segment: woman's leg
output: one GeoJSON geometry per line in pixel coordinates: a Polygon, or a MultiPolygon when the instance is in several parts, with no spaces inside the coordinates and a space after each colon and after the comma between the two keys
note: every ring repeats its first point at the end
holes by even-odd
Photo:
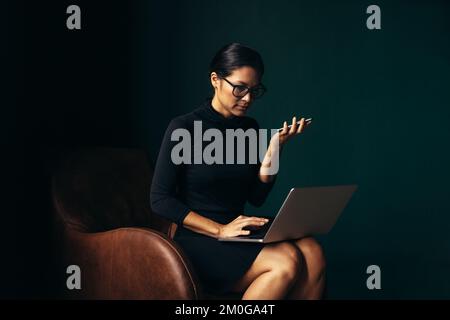
{"type": "Polygon", "coordinates": [[[322,248],[314,238],[309,237],[307,238],[303,238],[292,242],[301,251],[304,261],[302,270],[298,279],[291,290],[288,295],[288,299],[321,299],[322,297],[325,284],[325,273],[326,263],[324,254],[322,248]]]}
{"type": "Polygon", "coordinates": [[[263,248],[245,275],[235,284],[234,291],[239,292],[244,292],[242,300],[253,299],[265,299],[269,300],[276,299],[283,299],[294,284],[298,278],[302,263],[302,258],[301,254],[294,244],[289,242],[280,242],[282,243],[268,244],[263,248]]]}

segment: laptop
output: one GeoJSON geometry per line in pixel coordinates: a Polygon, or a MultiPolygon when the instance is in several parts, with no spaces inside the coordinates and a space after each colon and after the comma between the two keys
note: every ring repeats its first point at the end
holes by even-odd
{"type": "Polygon", "coordinates": [[[337,186],[308,187],[300,188],[292,188],[287,196],[275,218],[269,219],[269,222],[260,228],[251,227],[243,228],[246,230],[251,230],[251,234],[234,237],[218,238],[219,241],[250,242],[269,243],[328,233],[333,227],[354,193],[358,187],[357,185],[341,185],[337,186]]]}

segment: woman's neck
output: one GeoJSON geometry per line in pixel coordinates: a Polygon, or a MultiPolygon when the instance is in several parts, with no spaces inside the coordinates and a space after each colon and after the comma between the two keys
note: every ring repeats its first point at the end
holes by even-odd
{"type": "Polygon", "coordinates": [[[211,103],[213,108],[219,113],[226,118],[230,118],[234,115],[231,113],[227,110],[223,106],[218,99],[216,95],[214,95],[214,96],[211,103]]]}

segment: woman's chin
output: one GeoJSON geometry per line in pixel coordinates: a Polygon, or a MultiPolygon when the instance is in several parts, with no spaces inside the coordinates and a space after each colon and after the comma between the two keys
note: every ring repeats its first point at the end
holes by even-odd
{"type": "Polygon", "coordinates": [[[234,110],[234,114],[237,116],[243,116],[247,113],[248,109],[248,107],[235,106],[233,109],[234,110]]]}

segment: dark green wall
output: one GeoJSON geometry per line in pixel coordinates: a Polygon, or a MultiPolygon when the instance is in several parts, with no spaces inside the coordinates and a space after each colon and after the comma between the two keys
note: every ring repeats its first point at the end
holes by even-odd
{"type": "Polygon", "coordinates": [[[260,209],[248,207],[248,213],[275,214],[290,187],[334,185],[356,183],[360,187],[332,232],[321,239],[328,257],[328,297],[333,298],[450,298],[450,187],[450,154],[448,150],[450,109],[450,6],[443,1],[376,1],[381,9],[382,30],[371,31],[366,28],[366,9],[373,1],[184,1],[173,7],[149,6],[139,14],[141,23],[148,22],[146,29],[135,40],[141,58],[136,61],[136,81],[142,86],[135,97],[141,109],[138,113],[143,142],[151,144],[151,152],[155,154],[164,130],[170,118],[190,111],[210,93],[207,71],[209,61],[216,50],[228,42],[241,42],[260,50],[266,65],[264,82],[269,89],[268,94],[254,105],[250,113],[264,127],[279,127],[285,119],[298,115],[315,118],[312,127],[288,145],[283,155],[279,178],[267,203],[260,209]],[[366,287],[366,267],[372,264],[380,265],[382,274],[382,291],[369,291],[366,287]],[[156,97],[147,90],[155,78],[161,80],[160,84],[168,103],[162,107],[151,103],[156,97]],[[162,59],[152,72],[150,56],[162,59]],[[161,20],[159,26],[154,24],[156,16],[161,20]]]}
{"type": "Polygon", "coordinates": [[[285,148],[278,180],[268,201],[261,209],[249,207],[248,214],[275,214],[290,187],[358,184],[359,188],[332,232],[321,238],[328,260],[327,297],[335,298],[450,298],[450,202],[448,141],[450,137],[450,4],[446,1],[221,1],[75,1],[82,9],[82,31],[67,31],[65,24],[67,6],[74,2],[68,1],[9,1],[5,7],[6,19],[0,19],[6,36],[4,90],[2,128],[8,144],[4,146],[7,177],[2,180],[10,194],[2,203],[7,227],[2,233],[6,256],[2,264],[0,297],[58,297],[56,274],[61,271],[52,266],[51,211],[49,181],[53,162],[60,149],[81,146],[144,147],[155,160],[165,128],[171,118],[190,111],[211,93],[207,72],[209,62],[215,52],[226,43],[237,41],[252,46],[262,53],[266,66],[264,81],[270,92],[249,111],[265,128],[276,127],[294,115],[313,117],[314,121],[309,129],[285,148]],[[366,28],[366,7],[374,3],[381,7],[382,30],[370,31],[366,28]],[[372,264],[381,266],[381,292],[366,289],[366,267],[372,264]]]}

